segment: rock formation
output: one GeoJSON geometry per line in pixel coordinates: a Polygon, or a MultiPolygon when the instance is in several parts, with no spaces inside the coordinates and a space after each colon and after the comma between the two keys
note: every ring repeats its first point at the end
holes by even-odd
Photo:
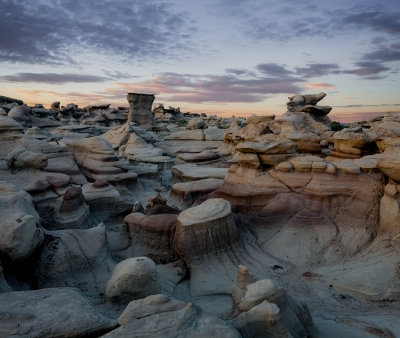
{"type": "Polygon", "coordinates": [[[54,103],[48,110],[41,104],[29,106],[16,99],[0,96],[0,318],[0,332],[6,336],[116,336],[309,337],[393,337],[400,334],[398,321],[400,226],[400,121],[395,113],[348,125],[330,122],[330,107],[318,105],[325,93],[291,96],[283,116],[251,116],[247,118],[225,118],[185,112],[162,105],[151,111],[154,95],[128,94],[129,108],[95,103],[82,108],[75,104],[54,103]]]}
{"type": "Polygon", "coordinates": [[[154,121],[153,114],[151,110],[153,102],[155,98],[153,94],[146,94],[128,93],[127,98],[129,105],[129,111],[128,122],[134,122],[141,126],[150,127],[153,125],[154,121]]]}
{"type": "Polygon", "coordinates": [[[129,301],[135,299],[140,299],[152,294],[157,294],[160,290],[157,271],[154,262],[150,259],[146,257],[137,257],[124,260],[115,267],[110,280],[108,282],[106,290],[106,295],[108,300],[113,302],[118,301],[129,301]]]}

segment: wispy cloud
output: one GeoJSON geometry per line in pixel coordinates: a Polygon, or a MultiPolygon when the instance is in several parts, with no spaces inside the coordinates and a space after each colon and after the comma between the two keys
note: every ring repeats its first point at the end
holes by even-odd
{"type": "Polygon", "coordinates": [[[396,103],[390,104],[385,103],[383,104],[361,104],[343,105],[338,105],[334,107],[346,108],[363,107],[387,107],[396,106],[400,106],[400,103],[396,103]]]}
{"type": "Polygon", "coordinates": [[[322,63],[310,63],[303,67],[297,67],[296,70],[296,74],[303,77],[308,78],[312,77],[325,76],[331,74],[338,74],[341,72],[338,65],[336,64],[328,63],[330,64],[322,63]]]}
{"type": "Polygon", "coordinates": [[[354,64],[357,68],[353,69],[343,70],[342,72],[346,74],[353,74],[364,77],[368,77],[371,79],[377,79],[382,77],[376,77],[375,75],[380,73],[389,71],[390,69],[391,68],[385,66],[378,62],[370,61],[361,61],[354,64]]]}
{"type": "Polygon", "coordinates": [[[266,99],[268,95],[282,93],[296,93],[302,89],[296,83],[300,82],[300,79],[282,77],[272,77],[259,75],[254,77],[243,78],[239,76],[229,74],[223,75],[207,75],[200,77],[198,75],[171,73],[160,73],[151,80],[133,84],[127,84],[119,83],[115,84],[116,88],[107,88],[106,90],[109,94],[116,95],[124,93],[131,90],[136,91],[149,92],[160,94],[172,101],[195,103],[202,103],[213,102],[217,103],[232,102],[260,102],[266,99]]]}
{"type": "Polygon", "coordinates": [[[0,81],[19,82],[25,83],[28,82],[38,83],[55,84],[63,84],[71,82],[74,83],[84,83],[103,82],[109,80],[109,78],[93,75],[86,74],[56,73],[19,73],[11,75],[0,76],[0,81]]]}
{"type": "MultiPolygon", "coordinates": [[[[389,12],[382,9],[377,10],[363,9],[362,8],[357,11],[346,15],[343,15],[340,21],[342,24],[360,28],[365,28],[370,29],[374,31],[380,31],[391,34],[400,34],[400,21],[399,12],[389,12]]],[[[342,10],[341,13],[345,13],[342,10]]]]}

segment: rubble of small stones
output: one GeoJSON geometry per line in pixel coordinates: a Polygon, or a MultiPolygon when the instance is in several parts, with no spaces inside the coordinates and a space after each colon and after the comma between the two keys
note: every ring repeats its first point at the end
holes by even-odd
{"type": "Polygon", "coordinates": [[[182,112],[180,108],[153,106],[154,94],[127,93],[127,107],[111,107],[108,103],[84,106],[56,101],[48,109],[39,103],[28,107],[21,100],[0,96],[0,315],[0,336],[59,337],[105,336],[109,337],[394,337],[400,334],[399,314],[400,282],[400,121],[397,112],[335,130],[329,117],[332,107],[318,105],[326,93],[291,96],[287,104],[287,112],[280,116],[251,116],[247,118],[225,118],[182,112]]]}

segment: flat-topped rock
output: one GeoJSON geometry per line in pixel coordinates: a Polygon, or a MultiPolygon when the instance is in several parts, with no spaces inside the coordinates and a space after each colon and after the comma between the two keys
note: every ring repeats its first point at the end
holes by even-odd
{"type": "Polygon", "coordinates": [[[180,213],[178,217],[178,221],[184,226],[191,226],[195,224],[200,224],[210,222],[211,220],[215,220],[229,216],[231,213],[231,207],[229,202],[225,200],[221,199],[211,199],[207,200],[200,205],[186,210],[180,213]]]}
{"type": "Polygon", "coordinates": [[[266,142],[268,141],[258,142],[244,142],[239,144],[236,148],[237,151],[244,153],[272,154],[277,154],[296,153],[296,143],[288,140],[275,140],[277,141],[266,142]]]}
{"type": "Polygon", "coordinates": [[[347,159],[349,160],[341,160],[335,161],[332,163],[336,168],[339,172],[341,172],[351,174],[359,174],[361,171],[360,166],[353,160],[347,159]]]}
{"type": "Polygon", "coordinates": [[[319,116],[324,116],[328,114],[332,109],[332,107],[328,106],[307,105],[306,105],[305,106],[298,109],[299,112],[303,112],[316,115],[319,116]]]}
{"type": "Polygon", "coordinates": [[[134,122],[138,124],[138,125],[142,125],[147,127],[151,127],[154,123],[154,119],[153,114],[151,110],[153,102],[155,98],[153,94],[149,94],[127,93],[127,99],[129,103],[129,111],[128,122],[134,122]]]}
{"type": "Polygon", "coordinates": [[[177,221],[173,244],[174,248],[185,260],[190,265],[193,259],[194,259],[214,254],[235,244],[239,241],[239,232],[235,220],[231,211],[230,203],[222,199],[210,199],[195,207],[189,208],[179,214],[177,221]]]}
{"type": "Polygon", "coordinates": [[[191,206],[197,199],[202,198],[206,196],[213,191],[221,187],[223,183],[223,179],[208,178],[210,179],[206,179],[189,182],[177,183],[172,186],[170,196],[168,202],[173,205],[175,205],[183,209],[191,206]]]}
{"type": "Polygon", "coordinates": [[[211,161],[216,159],[220,156],[213,151],[208,149],[206,150],[201,151],[203,152],[195,153],[181,153],[177,155],[177,159],[178,158],[186,162],[198,162],[211,161]]]}
{"type": "Polygon", "coordinates": [[[255,124],[269,122],[274,120],[275,119],[275,115],[264,116],[260,116],[252,115],[246,119],[247,124],[255,124]]]}
{"type": "Polygon", "coordinates": [[[324,159],[317,156],[313,156],[309,155],[310,156],[300,156],[291,158],[289,161],[296,171],[310,171],[314,168],[318,168],[320,166],[323,170],[326,166],[325,162],[324,164],[324,159]]]}
{"type": "Polygon", "coordinates": [[[173,231],[173,226],[176,222],[177,218],[177,214],[160,214],[147,216],[140,213],[134,213],[125,217],[124,222],[128,227],[130,237],[133,241],[154,249],[159,249],[165,251],[170,250],[170,237],[173,231]]]}
{"type": "Polygon", "coordinates": [[[199,166],[195,164],[182,164],[180,165],[175,165],[172,169],[172,175],[184,181],[191,181],[209,178],[213,178],[222,179],[224,178],[229,168],[215,168],[203,166],[199,166]]]}
{"type": "Polygon", "coordinates": [[[165,137],[165,140],[192,140],[201,141],[205,140],[205,136],[204,133],[201,129],[196,129],[198,130],[190,130],[176,131],[165,137]]]}

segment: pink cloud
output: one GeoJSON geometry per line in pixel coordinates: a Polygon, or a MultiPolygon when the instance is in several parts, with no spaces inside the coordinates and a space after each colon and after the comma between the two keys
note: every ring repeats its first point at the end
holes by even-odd
{"type": "Polygon", "coordinates": [[[305,86],[310,89],[322,89],[337,90],[336,86],[332,85],[333,84],[323,83],[306,83],[305,86]]]}

